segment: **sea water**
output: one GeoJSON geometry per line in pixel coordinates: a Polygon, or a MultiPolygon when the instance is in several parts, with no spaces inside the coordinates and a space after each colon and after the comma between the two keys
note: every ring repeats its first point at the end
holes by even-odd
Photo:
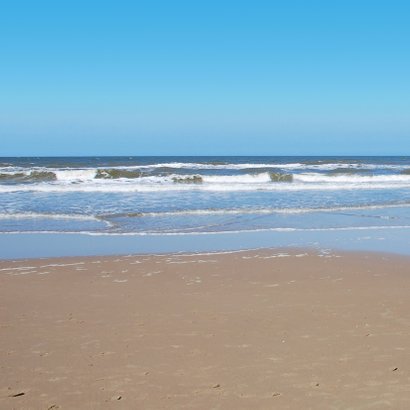
{"type": "Polygon", "coordinates": [[[280,233],[335,232],[354,230],[365,236],[363,232],[396,230],[410,233],[410,157],[259,157],[83,157],[51,158],[0,158],[0,234],[27,234],[31,233],[74,234],[111,237],[118,236],[180,237],[179,242],[183,243],[182,237],[223,234],[227,235],[248,234],[262,238],[258,233],[277,233],[274,240],[280,244],[280,233]]]}

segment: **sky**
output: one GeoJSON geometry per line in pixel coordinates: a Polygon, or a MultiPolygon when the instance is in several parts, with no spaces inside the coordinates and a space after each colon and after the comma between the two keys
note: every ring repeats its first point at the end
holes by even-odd
{"type": "Polygon", "coordinates": [[[195,1],[90,1],[14,1],[1,2],[0,10],[0,156],[103,155],[410,155],[410,1],[371,0],[195,1]]]}

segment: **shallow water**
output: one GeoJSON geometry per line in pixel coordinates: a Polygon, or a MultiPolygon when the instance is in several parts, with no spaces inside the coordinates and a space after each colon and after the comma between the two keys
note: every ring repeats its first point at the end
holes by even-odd
{"type": "Polygon", "coordinates": [[[61,233],[34,233],[0,234],[0,259],[13,259],[47,257],[147,254],[197,252],[201,253],[214,252],[229,252],[239,250],[267,248],[286,248],[313,249],[325,255],[332,251],[345,250],[349,251],[384,252],[410,256],[410,232],[408,228],[391,227],[393,228],[355,228],[300,230],[273,232],[269,231],[229,233],[224,232],[209,234],[192,234],[164,235],[160,234],[134,235],[67,234],[61,233]]]}

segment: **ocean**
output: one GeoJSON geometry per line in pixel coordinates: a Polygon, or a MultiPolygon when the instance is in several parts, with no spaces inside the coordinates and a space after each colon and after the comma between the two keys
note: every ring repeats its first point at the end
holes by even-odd
{"type": "Polygon", "coordinates": [[[0,158],[0,233],[78,233],[92,235],[180,235],[213,233],[315,231],[358,229],[363,230],[401,228],[410,228],[410,157],[242,157],[110,157],[0,158]]]}

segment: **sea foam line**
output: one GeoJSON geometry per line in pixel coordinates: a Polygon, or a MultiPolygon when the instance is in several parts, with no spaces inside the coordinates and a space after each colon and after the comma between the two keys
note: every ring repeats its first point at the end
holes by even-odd
{"type": "Polygon", "coordinates": [[[323,208],[325,207],[317,208],[253,208],[216,209],[208,209],[186,210],[170,211],[148,212],[139,212],[103,214],[98,217],[102,219],[125,218],[131,218],[135,217],[139,218],[146,217],[198,216],[219,215],[234,215],[285,214],[300,214],[320,212],[337,212],[354,211],[402,208],[410,207],[410,202],[403,202],[405,203],[389,204],[365,205],[335,207],[323,208]]]}
{"type": "Polygon", "coordinates": [[[65,184],[45,183],[33,185],[0,185],[0,192],[5,193],[26,192],[63,193],[82,192],[121,193],[144,192],[148,193],[161,192],[179,192],[194,191],[217,192],[235,192],[266,191],[294,192],[297,191],[326,191],[349,190],[364,190],[373,189],[377,190],[390,189],[401,189],[410,188],[410,179],[408,180],[382,182],[372,181],[365,183],[359,181],[345,182],[330,181],[327,183],[316,181],[316,183],[298,182],[296,181],[292,183],[284,182],[242,183],[227,183],[223,184],[219,183],[187,184],[148,184],[126,183],[117,182],[108,184],[87,183],[73,184],[65,184]]]}
{"type": "Polygon", "coordinates": [[[136,232],[103,232],[83,231],[79,232],[71,231],[54,231],[50,230],[46,231],[20,231],[0,232],[1,235],[21,235],[44,234],[69,235],[105,236],[107,237],[144,236],[151,236],[155,237],[162,236],[185,236],[222,235],[247,233],[270,232],[316,232],[339,231],[364,231],[368,230],[372,231],[383,230],[389,230],[410,229],[410,225],[377,225],[375,226],[358,226],[318,228],[290,228],[286,227],[268,228],[264,228],[237,230],[216,231],[202,232],[156,232],[152,231],[136,232]]]}
{"type": "Polygon", "coordinates": [[[260,215],[283,214],[293,214],[345,212],[387,209],[406,208],[410,206],[410,203],[389,204],[348,206],[337,207],[322,208],[263,208],[257,209],[246,208],[242,209],[238,208],[234,209],[209,209],[147,212],[116,213],[95,215],[64,214],[42,213],[28,212],[24,213],[0,213],[0,219],[46,219],[67,220],[90,221],[101,222],[111,226],[110,219],[121,218],[139,218],[148,217],[152,218],[167,217],[190,216],[231,215],[260,215]]]}
{"type": "Polygon", "coordinates": [[[66,214],[41,213],[32,212],[10,213],[0,213],[0,219],[58,219],[88,221],[95,221],[102,222],[102,220],[94,216],[90,215],[66,214]]]}

